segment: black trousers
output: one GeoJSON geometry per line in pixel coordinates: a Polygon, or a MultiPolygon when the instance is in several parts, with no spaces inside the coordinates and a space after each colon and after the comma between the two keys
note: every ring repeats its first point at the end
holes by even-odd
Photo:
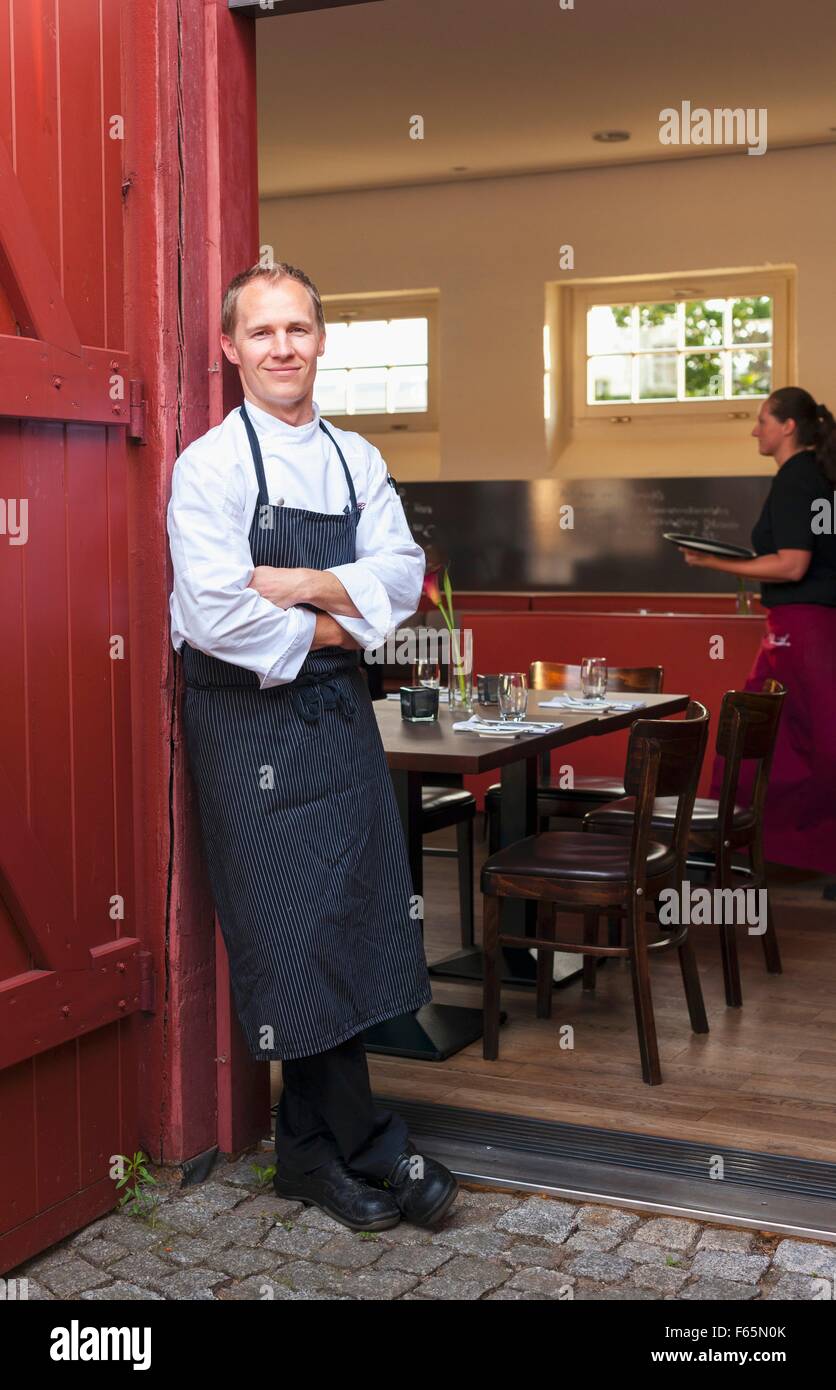
{"type": "Polygon", "coordinates": [[[397,1113],[375,1107],[371,1093],[367,1059],[361,1033],[332,1048],[310,1056],[282,1061],[283,1088],[277,1110],[275,1136],[277,1169],[281,1172],[309,1173],[338,1155],[355,1171],[363,1175],[385,1178],[397,1157],[403,1152],[409,1135],[405,1121],[397,1113]]]}

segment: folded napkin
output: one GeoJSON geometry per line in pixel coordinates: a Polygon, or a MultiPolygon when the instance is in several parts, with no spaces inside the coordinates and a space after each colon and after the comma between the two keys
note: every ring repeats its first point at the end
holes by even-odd
{"type": "Polygon", "coordinates": [[[646,707],[646,701],[640,700],[623,701],[600,699],[583,699],[564,694],[559,694],[545,701],[538,702],[541,707],[574,709],[579,711],[602,712],[607,710],[626,711],[646,707]]]}
{"type": "Polygon", "coordinates": [[[522,734],[539,734],[562,728],[562,723],[555,721],[544,722],[530,721],[496,721],[486,720],[474,714],[469,720],[457,722],[452,725],[454,731],[468,732],[495,737],[515,737],[522,734]]]}

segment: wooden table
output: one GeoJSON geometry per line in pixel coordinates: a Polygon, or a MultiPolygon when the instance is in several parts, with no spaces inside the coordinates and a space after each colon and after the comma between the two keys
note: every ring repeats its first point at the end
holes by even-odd
{"type": "MultiPolygon", "coordinates": [[[[683,694],[642,695],[643,707],[628,711],[592,715],[564,709],[542,709],[538,702],[556,692],[533,689],[529,693],[528,718],[556,724],[553,731],[512,739],[453,732],[454,719],[443,703],[437,722],[415,724],[402,720],[399,701],[377,700],[374,707],[395,790],[407,846],[414,893],[423,895],[422,786],[424,773],[473,775],[500,769],[501,782],[500,843],[502,847],[537,832],[538,756],[588,737],[623,730],[641,717],[664,717],[685,711],[690,697],[683,694]]],[[[482,1009],[431,1003],[415,1013],[382,1022],[363,1032],[367,1051],[427,1060],[443,1060],[479,1038],[482,1033],[482,1009]]],[[[535,934],[536,903],[507,900],[502,905],[503,921],[512,932],[535,934]]],[[[530,962],[532,980],[536,963],[522,950],[506,953],[510,982],[527,983],[524,962],[530,962]]],[[[477,980],[481,978],[481,948],[476,947],[452,959],[470,958],[468,968],[443,972],[477,980]]],[[[496,706],[474,707],[489,718],[497,717],[496,706]]]]}

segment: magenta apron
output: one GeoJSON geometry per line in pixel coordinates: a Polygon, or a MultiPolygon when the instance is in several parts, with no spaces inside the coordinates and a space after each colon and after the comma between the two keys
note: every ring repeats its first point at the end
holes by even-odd
{"type": "MultiPolygon", "coordinates": [[[[765,807],[764,857],[778,863],[826,873],[836,873],[836,608],[820,604],[781,604],[768,609],[766,632],[744,690],[757,692],[769,676],[785,684],[786,690],[765,807]]],[[[739,801],[745,805],[751,798],[754,763],[742,764],[739,801]]],[[[715,759],[710,795],[719,797],[723,760],[715,759]]]]}

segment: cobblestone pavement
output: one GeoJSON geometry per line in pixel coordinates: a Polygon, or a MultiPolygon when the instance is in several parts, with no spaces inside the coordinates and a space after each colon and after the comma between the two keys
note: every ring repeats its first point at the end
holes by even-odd
{"type": "Polygon", "coordinates": [[[271,1184],[258,1181],[271,1159],[255,1153],[233,1162],[220,1161],[204,1183],[181,1189],[178,1170],[150,1168],[159,1183],[155,1222],[114,1211],[7,1274],[7,1278],[27,1276],[29,1299],[281,1300],[594,1300],[809,1300],[833,1297],[836,1290],[836,1242],[827,1244],[638,1213],[622,1208],[464,1186],[440,1226],[429,1232],[404,1221],[385,1232],[355,1234],[316,1209],[274,1197],[271,1184]]]}

